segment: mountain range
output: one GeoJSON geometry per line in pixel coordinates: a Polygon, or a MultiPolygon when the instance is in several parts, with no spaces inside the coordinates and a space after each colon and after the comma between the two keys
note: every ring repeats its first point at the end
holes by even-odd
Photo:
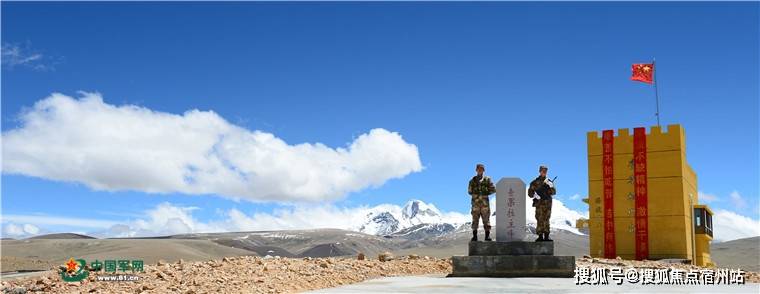
{"type": "MultiPolygon", "coordinates": [[[[104,259],[119,256],[144,259],[146,263],[154,263],[162,259],[167,261],[216,259],[226,256],[248,255],[294,257],[354,256],[361,252],[371,257],[386,251],[401,255],[414,254],[448,258],[453,255],[466,255],[470,234],[469,216],[459,213],[441,213],[434,205],[418,200],[410,200],[403,207],[392,205],[382,205],[370,208],[351,230],[336,229],[284,230],[182,234],[156,237],[128,238],[92,238],[88,236],[75,234],[51,234],[19,240],[2,239],[3,257],[3,270],[21,270],[44,269],[64,262],[72,256],[88,259],[104,259]]],[[[581,256],[588,254],[589,246],[588,236],[571,226],[582,215],[567,208],[557,201],[552,214],[552,236],[554,240],[555,254],[581,256]]],[[[750,266],[757,260],[757,238],[713,244],[715,258],[720,266],[740,265],[744,268],[757,269],[750,266]]],[[[525,240],[533,239],[533,224],[529,221],[525,228],[527,235],[525,240]]],[[[531,219],[533,212],[529,209],[527,219],[531,219]]]]}
{"type": "MultiPolygon", "coordinates": [[[[354,226],[351,230],[372,235],[401,237],[405,236],[414,239],[428,238],[438,236],[457,231],[469,231],[471,222],[470,216],[458,213],[442,213],[435,205],[414,199],[409,201],[402,207],[390,205],[380,205],[369,209],[362,222],[354,226]]],[[[581,235],[585,235],[574,227],[576,220],[585,216],[564,206],[561,202],[555,200],[551,220],[551,227],[556,230],[562,230],[581,235]]],[[[528,228],[535,227],[534,208],[526,204],[526,223],[528,228]]],[[[495,225],[495,208],[492,201],[492,208],[491,223],[495,225]]]]}

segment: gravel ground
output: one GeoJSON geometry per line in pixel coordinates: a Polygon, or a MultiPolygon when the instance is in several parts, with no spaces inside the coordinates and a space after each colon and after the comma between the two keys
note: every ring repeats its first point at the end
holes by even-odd
{"type": "Polygon", "coordinates": [[[283,258],[266,258],[245,256],[225,258],[221,260],[188,263],[182,261],[170,264],[160,262],[155,265],[146,265],[144,273],[139,274],[140,280],[136,282],[111,282],[97,281],[96,276],[105,273],[91,274],[86,280],[72,283],[63,282],[59,276],[49,273],[41,276],[21,278],[2,282],[3,292],[17,293],[30,292],[61,293],[218,293],[287,293],[334,287],[380,277],[431,274],[444,274],[452,272],[450,260],[426,257],[408,256],[383,262],[376,259],[370,260],[362,260],[343,258],[305,258],[301,259],[283,258]]]}
{"type": "MultiPolygon", "coordinates": [[[[162,262],[145,266],[145,272],[138,274],[141,280],[134,282],[113,282],[97,281],[97,276],[104,276],[106,273],[93,273],[84,281],[72,283],[63,282],[57,274],[50,272],[40,275],[3,281],[1,286],[3,293],[43,292],[48,293],[288,293],[335,287],[381,277],[438,274],[449,274],[452,269],[450,259],[441,259],[412,255],[383,261],[376,259],[360,260],[356,258],[305,258],[301,259],[289,258],[242,256],[202,262],[186,262],[166,263],[162,262]]],[[[651,261],[635,261],[584,257],[576,259],[576,267],[668,268],[691,269],[699,270],[704,268],[686,264],[651,261]]],[[[760,275],[756,272],[747,272],[745,279],[747,283],[760,283],[760,275]]]]}

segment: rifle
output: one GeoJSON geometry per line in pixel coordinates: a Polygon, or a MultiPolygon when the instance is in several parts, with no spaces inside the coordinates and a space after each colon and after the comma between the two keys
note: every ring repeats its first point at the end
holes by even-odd
{"type": "MultiPolygon", "coordinates": [[[[537,207],[539,200],[540,199],[533,198],[532,203],[532,207],[537,207]]],[[[548,180],[553,183],[554,183],[554,182],[557,178],[557,176],[555,176],[552,180],[548,180]]],[[[534,193],[536,193],[535,191],[534,193]]]]}

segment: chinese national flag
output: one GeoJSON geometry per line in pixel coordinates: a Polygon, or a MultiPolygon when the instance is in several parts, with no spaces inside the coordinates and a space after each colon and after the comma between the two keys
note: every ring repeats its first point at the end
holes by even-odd
{"type": "Polygon", "coordinates": [[[632,64],[632,73],[631,80],[638,81],[650,84],[654,83],[653,82],[654,68],[654,63],[650,64],[632,64]]]}

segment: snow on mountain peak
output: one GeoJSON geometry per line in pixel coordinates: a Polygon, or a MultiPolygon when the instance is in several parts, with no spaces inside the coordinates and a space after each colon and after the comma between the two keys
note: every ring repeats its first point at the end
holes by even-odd
{"type": "Polygon", "coordinates": [[[404,219],[411,220],[418,220],[433,221],[440,222],[441,213],[434,205],[426,203],[420,200],[413,199],[407,202],[402,211],[402,215],[404,219]]]}
{"type": "Polygon", "coordinates": [[[407,203],[403,209],[403,216],[406,218],[411,218],[415,216],[418,213],[419,209],[419,203],[422,201],[416,200],[412,200],[408,202],[407,203]]]}
{"type": "Polygon", "coordinates": [[[402,207],[395,205],[379,205],[368,209],[365,217],[360,225],[358,225],[357,230],[364,233],[378,235],[385,235],[394,233],[421,224],[435,224],[448,223],[449,218],[445,217],[434,205],[426,203],[420,200],[414,199],[409,201],[402,207]]]}
{"type": "MultiPolygon", "coordinates": [[[[448,226],[441,225],[448,225],[458,228],[471,220],[470,215],[457,212],[450,212],[442,213],[435,205],[413,198],[402,207],[391,204],[384,204],[364,209],[361,218],[357,219],[358,223],[353,229],[360,232],[375,235],[388,235],[407,231],[411,228],[416,232],[423,230],[439,231],[441,232],[448,231],[448,226]],[[420,225],[429,225],[424,227],[420,225]]],[[[559,200],[555,200],[553,205],[552,214],[550,222],[552,229],[562,229],[578,234],[583,234],[574,227],[577,218],[588,217],[563,205],[559,200]]],[[[528,226],[535,226],[534,209],[526,200],[526,220],[528,226]]],[[[495,200],[491,204],[492,215],[490,223],[495,224],[495,200]]]]}
{"type": "MultiPolygon", "coordinates": [[[[552,204],[552,208],[550,220],[550,227],[552,230],[559,229],[568,231],[580,235],[585,235],[575,227],[576,220],[583,218],[588,218],[588,213],[582,214],[579,212],[571,209],[566,206],[559,200],[555,199],[552,204]]],[[[528,200],[526,207],[527,226],[535,226],[536,222],[534,215],[535,215],[535,208],[530,205],[528,200]]]]}
{"type": "Polygon", "coordinates": [[[379,211],[377,212],[371,212],[367,214],[367,219],[361,226],[358,231],[370,234],[377,235],[385,235],[393,233],[399,230],[399,221],[394,217],[392,213],[386,211],[386,212],[379,211]]]}

